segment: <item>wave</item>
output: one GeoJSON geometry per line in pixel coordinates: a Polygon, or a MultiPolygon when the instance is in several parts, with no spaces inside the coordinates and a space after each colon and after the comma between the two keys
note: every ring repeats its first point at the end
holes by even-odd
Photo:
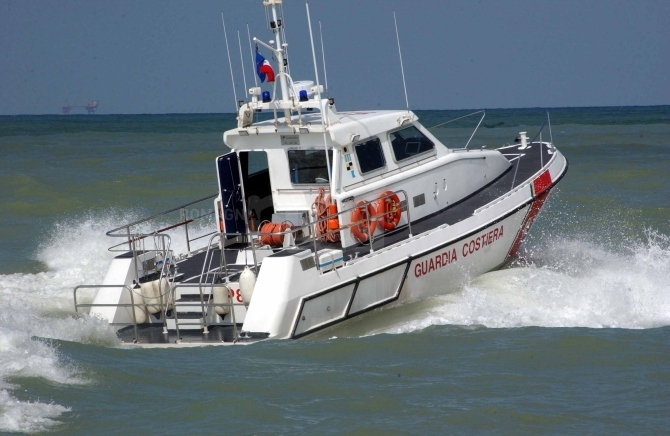
{"type": "MultiPolygon", "coordinates": [[[[115,332],[106,322],[85,313],[75,314],[73,304],[73,288],[80,284],[102,283],[113,254],[106,249],[118,241],[105,236],[106,231],[119,225],[139,218],[140,213],[124,214],[109,211],[82,218],[63,220],[53,225],[48,237],[41,242],[34,257],[46,266],[46,271],[33,274],[23,273],[0,275],[0,347],[0,427],[0,431],[40,432],[58,424],[57,417],[71,410],[63,405],[18,400],[12,393],[18,387],[9,381],[17,377],[40,378],[56,383],[69,385],[87,383],[76,366],[60,355],[56,347],[38,338],[46,338],[115,347],[120,344],[115,332]]],[[[175,252],[182,252],[185,246],[184,232],[174,231],[171,235],[175,252]]],[[[190,227],[191,238],[205,232],[209,223],[201,223],[200,227],[190,227]]],[[[80,303],[87,303],[93,300],[94,292],[83,292],[77,296],[80,303]]]]}
{"type": "Polygon", "coordinates": [[[667,273],[670,269],[670,239],[665,235],[649,231],[644,242],[635,243],[627,248],[616,251],[582,239],[560,239],[552,244],[526,248],[524,256],[511,268],[484,274],[456,293],[431,299],[428,309],[415,317],[393,326],[369,333],[408,333],[439,325],[481,326],[489,328],[509,328],[533,326],[646,329],[670,325],[670,284],[667,280],[667,273]]]}

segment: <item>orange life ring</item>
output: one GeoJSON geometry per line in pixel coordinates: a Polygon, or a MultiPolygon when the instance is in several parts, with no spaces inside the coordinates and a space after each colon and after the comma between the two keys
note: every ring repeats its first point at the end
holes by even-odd
{"type": "Polygon", "coordinates": [[[370,203],[368,203],[366,208],[364,201],[359,201],[356,208],[353,210],[351,218],[352,225],[351,230],[354,237],[361,243],[367,243],[369,236],[373,234],[376,228],[376,222],[375,217],[376,211],[374,206],[370,203]],[[368,231],[368,218],[370,223],[369,234],[368,231]]]}
{"type": "Polygon", "coordinates": [[[396,194],[391,191],[386,191],[381,194],[380,198],[377,203],[378,221],[379,225],[386,230],[393,230],[398,224],[402,214],[402,210],[399,198],[396,194]]]}

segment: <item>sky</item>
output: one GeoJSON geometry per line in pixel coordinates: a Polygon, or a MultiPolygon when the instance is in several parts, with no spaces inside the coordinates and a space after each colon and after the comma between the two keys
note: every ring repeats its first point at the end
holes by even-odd
{"type": "MultiPolygon", "coordinates": [[[[329,92],[340,109],[404,109],[405,101],[393,17],[396,10],[410,108],[415,109],[467,109],[496,108],[650,105],[670,105],[670,1],[568,0],[557,1],[493,0],[468,1],[424,0],[313,0],[309,3],[317,53],[320,82],[324,82],[318,27],[322,24],[329,92]]],[[[238,99],[245,95],[237,29],[240,33],[247,88],[253,86],[252,64],[246,30],[248,22],[252,35],[266,41],[275,38],[266,26],[262,0],[175,1],[79,0],[30,1],[4,0],[0,1],[0,115],[59,113],[65,104],[78,105],[98,99],[98,114],[149,113],[209,113],[232,112],[236,109],[221,18],[224,13],[238,99]]],[[[284,17],[293,80],[315,80],[304,0],[285,0],[284,17]]]]}

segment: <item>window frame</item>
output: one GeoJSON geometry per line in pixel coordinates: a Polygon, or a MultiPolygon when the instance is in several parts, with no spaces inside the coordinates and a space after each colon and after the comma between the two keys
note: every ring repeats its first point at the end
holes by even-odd
{"type": "Polygon", "coordinates": [[[413,159],[419,157],[426,156],[433,153],[436,153],[436,143],[432,140],[414,124],[409,125],[411,126],[406,126],[395,129],[387,132],[387,139],[392,157],[395,163],[399,165],[403,163],[409,162],[413,159]],[[433,146],[431,149],[400,160],[396,159],[395,152],[390,136],[392,134],[406,129],[410,127],[413,127],[423,135],[427,139],[431,142],[433,146]]]}
{"type": "Polygon", "coordinates": [[[352,144],[357,166],[359,171],[361,175],[367,175],[383,169],[387,169],[387,164],[382,139],[378,136],[374,136],[358,141],[352,144]],[[380,148],[381,156],[383,161],[383,165],[374,169],[370,170],[366,172],[363,172],[356,147],[359,145],[375,140],[378,142],[380,148]]]}
{"type": "MultiPolygon", "coordinates": [[[[314,148],[302,148],[294,147],[286,149],[286,155],[288,170],[288,174],[289,180],[292,186],[302,187],[305,186],[310,186],[325,187],[329,186],[329,178],[325,179],[328,181],[321,183],[314,182],[310,183],[296,183],[293,181],[292,172],[293,171],[290,164],[290,160],[289,153],[299,151],[305,152],[309,151],[320,152],[324,152],[324,149],[314,148]]],[[[333,153],[333,149],[328,150],[331,154],[330,158],[331,168],[331,173],[333,163],[332,159],[333,153]]],[[[328,172],[327,163],[326,164],[326,173],[328,172]]],[[[329,177],[332,178],[332,173],[329,177]]]]}

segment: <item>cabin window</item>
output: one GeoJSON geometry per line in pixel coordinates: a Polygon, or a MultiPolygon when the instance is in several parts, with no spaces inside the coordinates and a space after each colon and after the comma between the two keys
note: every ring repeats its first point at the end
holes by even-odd
{"type": "Polygon", "coordinates": [[[422,133],[415,126],[411,126],[404,129],[390,133],[389,137],[394,156],[396,161],[400,161],[411,158],[417,155],[430,151],[434,149],[434,144],[422,133]]]}
{"type": "MultiPolygon", "coordinates": [[[[326,155],[324,150],[289,150],[288,153],[289,166],[291,182],[294,184],[322,184],[327,185],[329,180],[328,175],[326,155]]],[[[330,159],[332,163],[332,149],[330,152],[330,159]]]]}
{"type": "Polygon", "coordinates": [[[355,150],[361,173],[363,174],[382,168],[386,165],[384,156],[379,138],[375,138],[355,145],[355,150]]]}

